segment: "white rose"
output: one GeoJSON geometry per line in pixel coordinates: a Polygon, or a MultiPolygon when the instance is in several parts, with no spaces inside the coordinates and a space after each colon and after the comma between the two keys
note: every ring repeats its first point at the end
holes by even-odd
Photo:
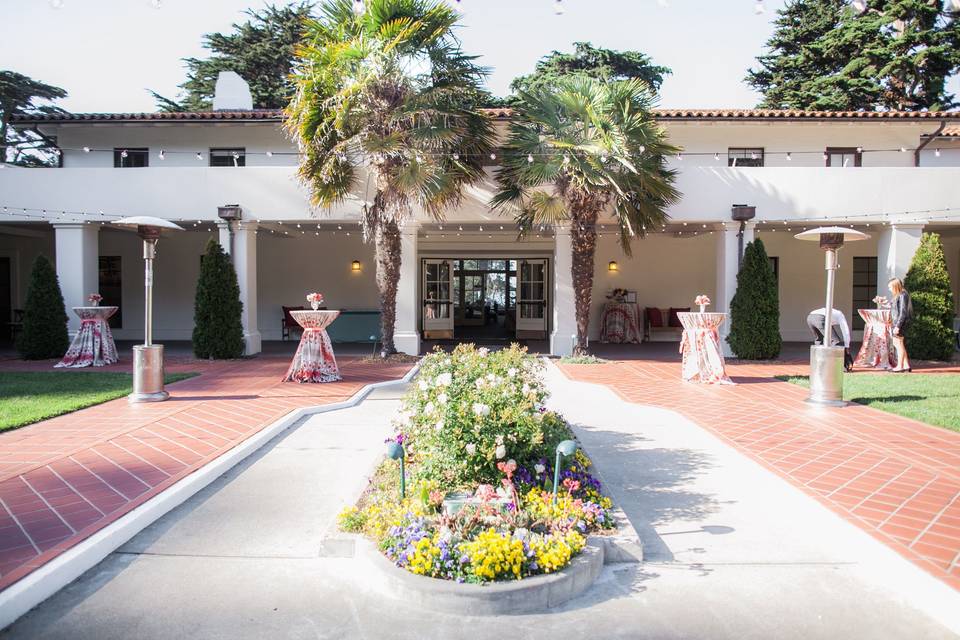
{"type": "Polygon", "coordinates": [[[483,347],[477,350],[478,354],[482,357],[485,357],[489,352],[489,348],[483,347]]]}
{"type": "Polygon", "coordinates": [[[468,443],[465,447],[466,453],[470,456],[471,456],[475,455],[476,451],[476,444],[472,443],[468,443]]]}
{"type": "Polygon", "coordinates": [[[516,376],[518,372],[516,368],[510,368],[507,373],[508,377],[512,378],[516,376]]]}
{"type": "Polygon", "coordinates": [[[496,447],[495,451],[495,455],[497,459],[503,459],[506,455],[506,447],[501,444],[496,447]]]}
{"type": "Polygon", "coordinates": [[[534,468],[537,475],[544,473],[546,469],[545,465],[539,463],[534,465],[534,468]]]}
{"type": "Polygon", "coordinates": [[[437,401],[441,404],[445,404],[447,401],[447,395],[444,393],[439,393],[437,397],[437,401]]]}
{"type": "Polygon", "coordinates": [[[452,373],[446,372],[437,376],[435,380],[435,386],[449,386],[452,381],[452,373]]]}
{"type": "Polygon", "coordinates": [[[529,393],[531,389],[528,383],[524,383],[521,389],[522,393],[525,394],[529,393]]]}
{"type": "Polygon", "coordinates": [[[437,432],[441,431],[444,427],[444,422],[445,421],[441,420],[436,423],[434,427],[437,432]]]}
{"type": "Polygon", "coordinates": [[[435,404],[434,406],[433,402],[428,402],[424,407],[424,412],[428,414],[433,413],[435,409],[435,404]]]}
{"type": "Polygon", "coordinates": [[[429,388],[429,386],[426,380],[421,379],[418,383],[418,386],[420,390],[425,391],[429,388]]]}
{"type": "Polygon", "coordinates": [[[490,410],[490,406],[480,403],[473,403],[473,409],[474,413],[478,416],[485,416],[489,414],[490,410]]]}

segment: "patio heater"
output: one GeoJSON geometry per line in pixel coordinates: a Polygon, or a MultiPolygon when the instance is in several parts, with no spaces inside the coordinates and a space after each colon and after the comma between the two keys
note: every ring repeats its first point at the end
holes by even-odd
{"type": "Polygon", "coordinates": [[[135,228],[143,242],[145,269],[145,335],[144,344],[133,346],[133,392],[127,397],[131,403],[164,401],[170,396],[164,389],[163,345],[154,345],[152,339],[153,283],[153,262],[156,256],[156,246],[163,230],[183,231],[181,227],[167,220],[145,216],[135,216],[117,220],[113,224],[127,228],[135,228]]]}
{"type": "Polygon", "coordinates": [[[810,354],[810,394],[807,401],[811,403],[833,406],[845,406],[842,398],[844,350],[843,346],[831,347],[833,319],[832,321],[835,273],[838,267],[838,250],[847,242],[862,240],[868,238],[867,234],[852,229],[840,227],[821,227],[795,234],[796,239],[811,241],[819,241],[819,246],[825,253],[825,267],[827,274],[823,345],[811,345],[810,354]]]}

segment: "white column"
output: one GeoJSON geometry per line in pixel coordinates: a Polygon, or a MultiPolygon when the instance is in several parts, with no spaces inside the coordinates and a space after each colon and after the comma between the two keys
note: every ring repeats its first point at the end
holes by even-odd
{"type": "Polygon", "coordinates": [[[396,303],[396,316],[394,340],[397,351],[411,355],[420,355],[420,336],[417,323],[419,304],[418,296],[419,286],[418,278],[419,270],[418,252],[417,248],[418,240],[419,223],[411,220],[406,222],[401,230],[401,264],[396,303]]]}
{"type": "Polygon", "coordinates": [[[232,250],[230,238],[229,222],[221,220],[217,224],[219,235],[218,240],[225,253],[230,255],[232,250]]]}
{"type": "Polygon", "coordinates": [[[920,245],[924,224],[892,224],[881,231],[878,238],[877,294],[890,297],[887,284],[892,277],[905,278],[914,254],[920,245]]]}
{"type": "Polygon", "coordinates": [[[237,221],[233,243],[233,252],[232,259],[237,275],[242,307],[241,319],[244,333],[245,355],[253,355],[261,351],[261,335],[258,328],[258,321],[257,310],[258,306],[257,285],[257,224],[253,222],[241,222],[237,221]]]}
{"type": "Polygon", "coordinates": [[[68,327],[71,337],[79,331],[80,321],[75,314],[71,312],[71,307],[88,305],[87,295],[98,292],[99,224],[69,223],[67,224],[54,224],[55,234],[56,269],[69,320],[68,327]]]}
{"type": "Polygon", "coordinates": [[[572,243],[569,225],[561,225],[556,228],[553,262],[552,330],[550,338],[550,354],[563,357],[572,354],[576,339],[577,330],[574,291],[572,277],[572,243]]]}
{"type": "MultiPolygon", "coordinates": [[[[718,231],[717,244],[716,293],[714,304],[716,312],[730,313],[730,303],[736,292],[740,258],[739,253],[739,223],[732,222],[723,224],[722,230],[718,231]]],[[[729,334],[731,319],[729,315],[719,329],[723,351],[726,358],[733,355],[726,338],[729,334]]],[[[749,242],[754,241],[755,231],[755,223],[749,222],[745,226],[743,240],[744,251],[749,242]]]]}

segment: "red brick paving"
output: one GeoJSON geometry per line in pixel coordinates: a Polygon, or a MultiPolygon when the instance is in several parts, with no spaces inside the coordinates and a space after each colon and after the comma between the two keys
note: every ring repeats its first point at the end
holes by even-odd
{"type": "MultiPolygon", "coordinates": [[[[676,411],[784,478],[949,585],[960,590],[960,434],[857,404],[841,408],[814,407],[804,402],[808,392],[802,387],[773,379],[775,375],[807,375],[807,364],[732,364],[727,367],[737,386],[715,386],[684,383],[679,379],[680,362],[638,360],[596,365],[559,365],[571,379],[607,385],[627,401],[663,407],[676,411]]],[[[926,369],[927,374],[958,372],[956,365],[926,369]]],[[[894,375],[863,371],[862,375],[894,375]]]]}
{"type": "MultiPolygon", "coordinates": [[[[167,402],[130,405],[124,398],[0,434],[0,590],[8,586],[297,408],[343,401],[368,384],[402,377],[413,365],[368,363],[357,358],[339,358],[343,381],[325,384],[280,383],[290,358],[265,356],[251,360],[219,362],[168,359],[167,371],[201,371],[202,375],[167,387],[172,396],[167,402]]],[[[50,370],[51,363],[27,363],[7,361],[0,363],[0,370],[50,370]]],[[[130,370],[124,363],[99,370],[130,370]]]]}

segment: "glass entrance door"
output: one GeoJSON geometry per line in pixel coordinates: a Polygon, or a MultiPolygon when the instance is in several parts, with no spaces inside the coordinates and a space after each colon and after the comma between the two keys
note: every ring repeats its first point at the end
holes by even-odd
{"type": "Polygon", "coordinates": [[[453,270],[450,260],[426,259],[423,264],[422,279],[423,303],[422,323],[425,338],[444,339],[453,339],[453,302],[451,297],[453,286],[453,270]]]}
{"type": "Polygon", "coordinates": [[[547,260],[543,259],[519,260],[516,334],[517,338],[542,339],[546,338],[547,292],[547,260]]]}

